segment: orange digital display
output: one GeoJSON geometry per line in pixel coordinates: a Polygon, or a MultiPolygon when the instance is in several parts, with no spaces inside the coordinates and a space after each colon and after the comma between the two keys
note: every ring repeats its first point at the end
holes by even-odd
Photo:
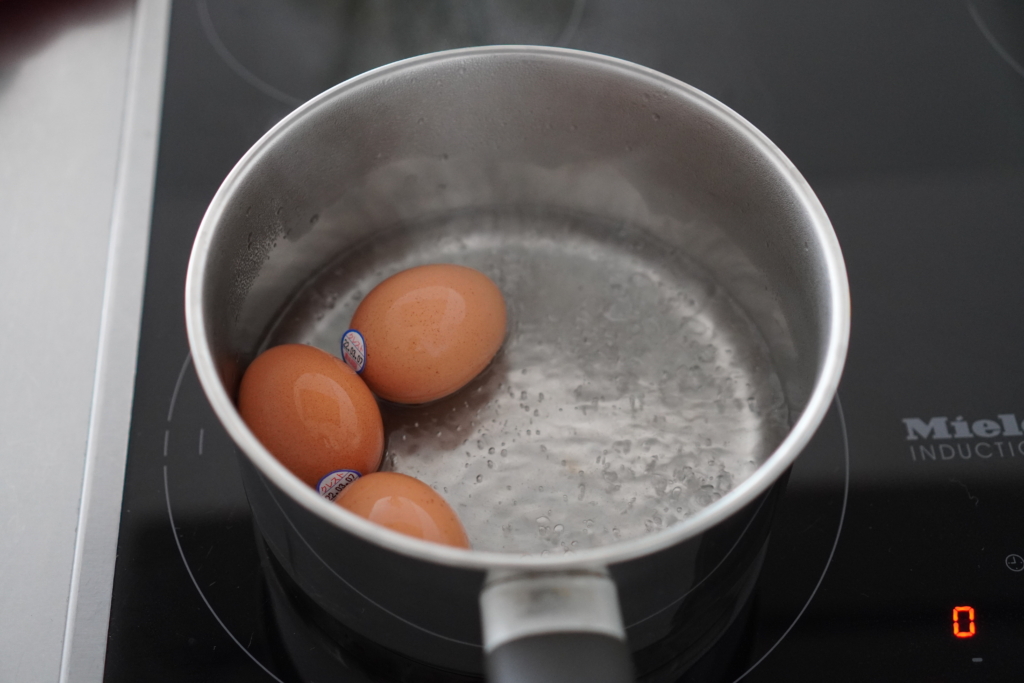
{"type": "Polygon", "coordinates": [[[969,606],[958,606],[953,608],[952,619],[952,625],[953,635],[958,638],[969,638],[974,636],[976,632],[975,615],[975,611],[973,607],[969,606]]]}

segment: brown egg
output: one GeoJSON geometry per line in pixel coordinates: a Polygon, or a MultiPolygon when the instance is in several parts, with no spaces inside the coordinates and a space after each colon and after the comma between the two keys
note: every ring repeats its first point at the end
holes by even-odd
{"type": "MultiPolygon", "coordinates": [[[[357,374],[341,360],[317,348],[299,344],[288,344],[271,348],[258,356],[246,370],[240,385],[238,407],[241,417],[264,446],[285,466],[308,485],[316,487],[326,475],[341,470],[350,470],[363,474],[374,472],[379,466],[384,446],[382,419],[375,398],[357,374]]],[[[333,499],[334,494],[323,490],[321,494],[333,499]]]]}
{"type": "Polygon", "coordinates": [[[336,504],[360,516],[397,532],[432,542],[458,547],[469,548],[466,532],[456,514],[444,499],[426,484],[410,476],[393,472],[377,472],[365,476],[348,485],[335,500],[336,504]]]}
{"type": "Polygon", "coordinates": [[[486,275],[468,267],[446,264],[436,264],[412,268],[389,277],[374,288],[358,306],[350,326],[363,337],[359,340],[351,331],[343,338],[346,360],[358,370],[365,360],[361,375],[373,392],[386,400],[406,404],[424,403],[449,395],[464,386],[486,367],[500,348],[506,332],[506,307],[500,290],[486,275]]]}

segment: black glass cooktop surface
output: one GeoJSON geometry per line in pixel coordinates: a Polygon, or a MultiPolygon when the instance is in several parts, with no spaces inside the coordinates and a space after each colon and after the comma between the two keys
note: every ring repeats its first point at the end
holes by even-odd
{"type": "Polygon", "coordinates": [[[689,677],[708,681],[1017,680],[1024,668],[1024,429],[1024,355],[1018,353],[1024,325],[1024,8],[1013,0],[866,2],[712,0],[630,3],[571,0],[426,2],[315,0],[182,0],[174,3],[141,340],[105,672],[105,681],[446,680],[323,627],[261,549],[239,479],[234,449],[203,397],[190,363],[183,319],[183,282],[195,229],[222,179],[251,144],[299,103],[352,75],[397,59],[452,47],[497,43],[551,44],[604,53],[644,64],[698,87],[732,107],[768,135],[804,173],[830,215],[847,259],[854,311],[850,353],[838,400],[793,472],[778,512],[761,579],[745,614],[689,677]]]}

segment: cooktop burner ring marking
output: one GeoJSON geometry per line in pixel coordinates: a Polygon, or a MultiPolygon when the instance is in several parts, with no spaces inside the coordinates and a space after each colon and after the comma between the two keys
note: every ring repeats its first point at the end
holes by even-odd
{"type": "Polygon", "coordinates": [[[334,568],[321,557],[304,537],[281,506],[274,492],[267,482],[262,473],[257,470],[258,475],[261,482],[275,504],[296,534],[303,542],[316,559],[334,575],[353,591],[374,606],[398,620],[416,629],[428,634],[450,642],[475,648],[482,649],[482,644],[465,641],[438,633],[404,618],[378,603],[357,588],[336,572],[334,568]]]}
{"type": "Polygon", "coordinates": [[[834,399],[842,435],[844,459],[844,480],[843,499],[839,521],[835,538],[827,560],[820,576],[813,590],[793,621],[773,645],[752,665],[731,683],[738,683],[762,663],[780,644],[796,625],[815,597],[826,575],[841,537],[849,495],[850,469],[850,453],[847,426],[838,391],[834,399]]]}
{"type": "Polygon", "coordinates": [[[761,501],[757,509],[753,514],[744,529],[726,554],[721,559],[717,565],[696,584],[689,589],[686,593],[654,612],[645,617],[626,626],[627,630],[636,626],[654,617],[675,605],[684,599],[691,593],[698,588],[712,576],[714,575],[739,544],[760,512],[760,511],[768,497],[764,497],[761,501]]]}
{"type": "MultiPolygon", "coordinates": [[[[293,107],[301,105],[305,101],[275,87],[248,69],[238,60],[219,36],[210,14],[207,0],[196,0],[196,8],[202,30],[208,42],[227,67],[244,81],[265,95],[286,105],[293,107]]],[[[586,6],[586,0],[574,0],[569,16],[560,33],[551,44],[555,46],[567,47],[569,42],[574,38],[581,24],[586,6]]]]}
{"type": "MultiPolygon", "coordinates": [[[[295,532],[318,560],[353,591],[378,608],[402,622],[431,635],[451,642],[476,648],[482,648],[480,644],[464,641],[431,631],[396,614],[376,602],[364,594],[342,577],[327,563],[320,557],[298,530],[290,518],[285,512],[273,492],[267,484],[261,473],[260,480],[268,491],[275,503],[295,532]]],[[[173,521],[168,489],[167,469],[164,465],[164,487],[168,513],[180,555],[192,581],[206,605],[225,631],[253,660],[259,663],[239,642],[220,619],[202,592],[193,575],[182,550],[173,521]]],[[[187,353],[180,371],[171,397],[168,415],[168,422],[172,419],[174,409],[185,372],[190,363],[191,354],[187,353]]],[[[169,428],[165,433],[169,434],[169,428]]]]}
{"type": "Polygon", "coordinates": [[[240,62],[234,56],[220,38],[216,31],[209,13],[209,9],[206,0],[196,0],[196,5],[201,26],[208,41],[220,58],[232,71],[246,82],[264,94],[289,106],[296,107],[304,101],[281,91],[261,79],[250,71],[240,62]]]}
{"type": "Polygon", "coordinates": [[[987,25],[982,18],[973,1],[968,0],[967,5],[968,11],[977,27],[983,36],[997,54],[1020,76],[1024,77],[1024,67],[1015,60],[996,38],[991,32],[987,25]]]}
{"type": "Polygon", "coordinates": [[[169,493],[168,476],[168,467],[164,464],[163,469],[164,491],[169,521],[177,549],[192,583],[212,615],[224,631],[239,648],[258,666],[274,680],[280,683],[285,683],[272,672],[242,645],[221,619],[201,589],[188,563],[182,548],[174,522],[169,493]]]}
{"type": "MultiPolygon", "coordinates": [[[[845,417],[838,391],[834,400],[843,440],[844,470],[844,482],[843,499],[837,531],[828,558],[816,584],[808,598],[792,622],[774,644],[750,667],[732,682],[738,683],[749,674],[774,651],[796,625],[815,597],[830,566],[842,532],[849,494],[850,459],[848,434],[845,417]]],[[[295,526],[261,473],[259,473],[261,482],[288,523],[314,556],[333,574],[352,590],[374,606],[404,623],[426,633],[454,643],[480,648],[480,645],[437,633],[408,620],[384,607],[364,594],[335,571],[312,547],[295,526]]],[[[279,683],[284,683],[252,655],[230,631],[213,608],[199,586],[185,557],[174,523],[169,494],[167,466],[163,465],[165,499],[172,531],[177,549],[192,583],[206,606],[225,632],[248,657],[279,683]]],[[[168,421],[172,420],[175,405],[186,370],[191,360],[191,353],[187,353],[178,375],[169,405],[168,421]]],[[[688,592],[660,610],[626,627],[631,628],[655,616],[683,599],[712,575],[736,547],[738,540],[715,568],[688,592]]],[[[750,525],[749,521],[739,537],[743,538],[750,525]]]]}
{"type": "Polygon", "coordinates": [[[191,360],[191,354],[189,351],[185,357],[178,375],[172,395],[170,400],[168,413],[167,422],[171,422],[173,418],[173,414],[180,388],[187,368],[191,360]]]}

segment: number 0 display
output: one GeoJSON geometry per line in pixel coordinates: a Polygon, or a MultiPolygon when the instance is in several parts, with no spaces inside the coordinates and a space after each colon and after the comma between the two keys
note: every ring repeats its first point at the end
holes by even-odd
{"type": "Polygon", "coordinates": [[[975,611],[973,607],[967,606],[958,606],[953,608],[952,619],[952,623],[953,635],[959,638],[969,638],[974,636],[976,632],[975,617],[975,611]]]}

